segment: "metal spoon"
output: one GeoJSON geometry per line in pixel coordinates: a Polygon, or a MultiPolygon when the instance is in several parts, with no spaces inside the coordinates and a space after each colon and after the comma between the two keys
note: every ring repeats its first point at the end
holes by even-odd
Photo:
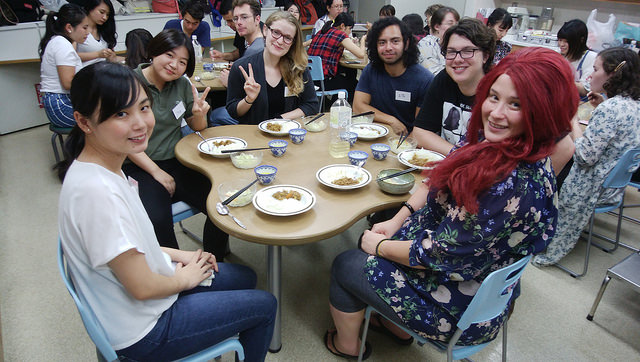
{"type": "Polygon", "coordinates": [[[193,79],[197,82],[199,82],[202,86],[206,86],[205,85],[201,80],[201,77],[197,75],[193,77],[195,78],[193,79]]]}
{"type": "Polygon", "coordinates": [[[211,152],[211,148],[209,144],[205,138],[203,137],[199,131],[195,131],[195,135],[196,134],[204,141],[206,146],[207,146],[208,151],[211,152]]]}
{"type": "Polygon", "coordinates": [[[216,205],[216,209],[219,214],[224,215],[229,215],[232,219],[237,224],[244,229],[247,229],[245,225],[241,223],[238,219],[229,212],[229,208],[225,205],[224,205],[220,202],[219,201],[216,205]]]}

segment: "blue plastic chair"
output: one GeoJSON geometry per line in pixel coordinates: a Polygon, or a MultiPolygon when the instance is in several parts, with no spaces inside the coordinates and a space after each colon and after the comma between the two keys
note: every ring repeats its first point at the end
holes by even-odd
{"type": "Polygon", "coordinates": [[[172,204],[172,208],[173,224],[178,223],[180,227],[182,232],[202,244],[203,240],[195,234],[187,229],[183,226],[182,221],[201,212],[198,209],[194,208],[183,201],[179,201],[172,204]]]}
{"type": "MultiPolygon", "coordinates": [[[[110,344],[103,328],[92,310],[81,295],[77,293],[70,276],[68,268],[65,264],[64,255],[60,240],[58,240],[58,265],[61,276],[67,289],[75,303],[87,332],[96,346],[96,350],[99,361],[117,361],[118,357],[115,351],[110,344]]],[[[243,348],[236,335],[213,346],[179,360],[192,362],[201,361],[208,361],[215,358],[218,359],[221,355],[231,351],[235,351],[239,361],[243,361],[245,357],[243,348]]]]}
{"type": "Polygon", "coordinates": [[[345,89],[325,90],[324,81],[324,76],[321,57],[317,56],[308,56],[309,68],[312,80],[320,82],[320,91],[316,91],[316,95],[320,98],[318,113],[322,112],[323,107],[324,99],[326,95],[337,95],[340,91],[345,92],[345,99],[348,98],[348,91],[345,89]]]}
{"type": "MultiPolygon", "coordinates": [[[[622,221],[623,217],[623,207],[624,196],[617,204],[597,205],[591,215],[587,232],[587,245],[582,273],[578,274],[572,270],[558,263],[553,265],[568,273],[575,278],[583,276],[587,273],[590,250],[592,244],[607,252],[612,252],[618,247],[622,221]],[[594,219],[596,214],[610,212],[619,208],[618,217],[615,240],[610,238],[593,232],[594,219]],[[608,249],[591,241],[594,236],[601,239],[614,244],[613,248],[608,249]]],[[[632,174],[637,170],[640,165],[640,148],[627,150],[605,179],[602,185],[603,189],[622,189],[629,185],[632,174]]]]}
{"type": "MultiPolygon", "coordinates": [[[[510,265],[489,274],[482,283],[468,307],[457,324],[458,328],[450,340],[448,344],[424,338],[406,326],[392,322],[412,336],[420,346],[430,343],[442,351],[446,350],[448,362],[455,360],[464,359],[476,353],[486,347],[490,342],[477,345],[465,346],[457,346],[456,344],[463,332],[472,324],[490,320],[498,316],[504,312],[511,297],[514,284],[517,283],[532,256],[529,255],[510,265]]],[[[368,306],[365,313],[365,320],[359,357],[358,361],[362,361],[371,312],[376,311],[382,316],[375,308],[368,306]]],[[[507,318],[505,318],[502,328],[502,361],[506,361],[507,351],[507,318]]]]}

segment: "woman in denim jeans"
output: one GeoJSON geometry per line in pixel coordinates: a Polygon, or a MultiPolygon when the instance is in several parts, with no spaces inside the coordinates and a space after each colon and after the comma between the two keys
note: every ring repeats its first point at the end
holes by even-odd
{"type": "Polygon", "coordinates": [[[84,42],[89,33],[87,15],[83,9],[75,5],[68,4],[61,7],[58,13],[50,14],[46,21],[46,32],[39,45],[39,52],[41,59],[41,91],[43,95],[43,101],[46,114],[52,124],[58,127],[71,127],[75,125],[71,103],[69,97],[69,91],[73,77],[77,71],[81,69],[82,63],[74,47],[75,44],[84,42]]]}
{"type": "Polygon", "coordinates": [[[277,302],[271,293],[255,289],[256,275],[250,268],[234,264],[218,263],[214,255],[200,250],[193,252],[159,246],[152,224],[138,195],[137,182],[123,173],[122,164],[127,156],[144,151],[155,124],[150,92],[128,67],[108,62],[100,62],[82,69],[73,79],[70,96],[73,105],[76,123],[67,140],[68,160],[62,171],[66,171],[60,197],[59,216],[60,237],[74,285],[90,306],[103,327],[112,346],[122,360],[177,360],[238,334],[248,361],[264,361],[273,332],[277,302]]]}

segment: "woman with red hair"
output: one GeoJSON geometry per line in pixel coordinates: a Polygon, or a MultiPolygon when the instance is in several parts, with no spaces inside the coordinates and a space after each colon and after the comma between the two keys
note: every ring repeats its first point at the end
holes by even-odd
{"type": "MultiPolygon", "coordinates": [[[[345,357],[356,355],[360,345],[358,337],[365,307],[371,304],[387,318],[405,325],[427,338],[447,342],[455,331],[455,325],[468,306],[480,284],[489,273],[511,264],[524,256],[544,250],[554,234],[557,218],[555,177],[549,156],[554,149],[556,141],[570,129],[570,121],[577,109],[578,98],[570,66],[558,53],[542,48],[528,48],[503,59],[479,84],[466,138],[459,143],[449,156],[427,174],[428,178],[392,219],[375,225],[362,236],[361,250],[346,251],[334,260],[330,292],[330,309],[336,328],[326,332],[325,343],[330,352],[345,357]]],[[[459,344],[480,344],[494,339],[506,315],[506,311],[490,322],[472,326],[462,334],[459,344]]],[[[381,318],[372,318],[372,329],[391,334],[399,344],[410,344],[412,339],[399,332],[395,326],[381,318]]],[[[371,346],[366,346],[367,354],[371,354],[371,346]]]]}

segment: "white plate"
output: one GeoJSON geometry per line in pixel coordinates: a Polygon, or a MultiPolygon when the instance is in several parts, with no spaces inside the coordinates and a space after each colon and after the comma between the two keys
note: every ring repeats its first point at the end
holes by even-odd
{"type": "Polygon", "coordinates": [[[381,125],[371,123],[367,123],[363,124],[359,123],[350,126],[350,131],[354,132],[358,134],[358,139],[365,140],[373,140],[385,136],[389,133],[389,130],[385,127],[381,125]]]}
{"type": "Polygon", "coordinates": [[[372,180],[372,176],[366,169],[356,167],[358,166],[343,164],[336,164],[323,167],[316,172],[316,177],[319,182],[329,187],[340,190],[356,189],[367,185],[372,180]],[[332,182],[342,177],[349,177],[358,179],[359,183],[352,185],[337,185],[332,182]]]}
{"type": "Polygon", "coordinates": [[[235,137],[228,137],[225,136],[221,137],[215,137],[206,139],[206,141],[201,141],[197,147],[200,152],[219,158],[226,158],[230,156],[230,153],[221,153],[220,151],[227,149],[243,149],[247,147],[247,143],[245,140],[235,137]],[[234,142],[233,143],[225,146],[217,147],[213,144],[216,142],[228,141],[226,140],[234,142]]]}
{"type": "Polygon", "coordinates": [[[424,149],[413,149],[411,150],[406,150],[402,152],[397,155],[399,162],[409,167],[414,167],[418,169],[425,170],[433,168],[434,167],[426,167],[415,165],[409,162],[413,158],[414,154],[421,158],[427,158],[431,161],[440,161],[446,157],[438,152],[424,149]]]}
{"type": "Polygon", "coordinates": [[[284,119],[272,119],[261,122],[258,126],[261,131],[277,136],[289,136],[289,130],[296,128],[301,128],[300,123],[296,121],[284,119]],[[278,124],[282,126],[282,130],[278,132],[267,129],[267,123],[274,123],[278,124]]]}
{"type": "Polygon", "coordinates": [[[311,209],[316,204],[316,196],[309,189],[294,185],[274,185],[260,190],[255,194],[252,201],[255,208],[260,211],[267,214],[277,216],[289,216],[303,213],[311,209]],[[287,191],[297,191],[301,196],[301,200],[276,200],[272,195],[277,192],[286,190],[287,191]]]}

